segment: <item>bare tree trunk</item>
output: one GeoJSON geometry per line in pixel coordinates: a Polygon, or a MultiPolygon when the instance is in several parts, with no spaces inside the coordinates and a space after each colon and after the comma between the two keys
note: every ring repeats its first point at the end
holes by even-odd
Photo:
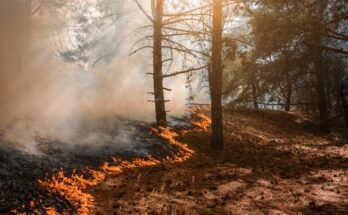
{"type": "Polygon", "coordinates": [[[336,115],[342,113],[342,97],[340,92],[341,90],[341,79],[342,75],[339,73],[342,71],[336,70],[335,73],[335,77],[334,81],[335,85],[335,96],[336,100],[335,105],[335,111],[336,115]]]}
{"type": "Polygon", "coordinates": [[[324,122],[326,123],[322,123],[322,128],[327,131],[331,130],[330,129],[330,125],[328,121],[329,115],[327,107],[326,95],[325,90],[325,81],[323,68],[322,55],[322,50],[318,48],[318,49],[313,50],[315,51],[314,55],[315,59],[315,72],[317,84],[316,89],[317,87],[318,106],[320,117],[320,121],[324,122]]]}
{"type": "Polygon", "coordinates": [[[253,70],[252,69],[252,73],[251,76],[252,74],[251,80],[252,78],[252,88],[253,104],[255,109],[258,109],[259,108],[257,98],[257,84],[255,75],[255,71],[253,70]]]}
{"type": "MultiPolygon", "coordinates": [[[[330,81],[327,81],[325,86],[325,90],[327,103],[328,112],[331,113],[333,105],[332,100],[331,98],[333,97],[330,90],[331,88],[331,86],[330,81]]],[[[328,78],[330,77],[326,76],[327,80],[328,80],[328,78]]]]}
{"type": "Polygon", "coordinates": [[[292,84],[290,78],[289,74],[288,76],[287,74],[287,81],[286,96],[285,107],[285,111],[290,111],[291,107],[291,103],[292,91],[292,84]]]}
{"type": "MultiPolygon", "coordinates": [[[[210,61],[208,64],[207,70],[208,74],[208,79],[209,89],[210,93],[212,89],[212,66],[210,61]]],[[[211,93],[210,95],[211,100],[212,100],[211,93]]]]}
{"type": "MultiPolygon", "coordinates": [[[[322,72],[320,68],[317,68],[316,70],[317,88],[318,100],[319,106],[320,120],[323,121],[327,120],[328,118],[327,104],[325,94],[325,85],[324,80],[322,74],[322,72]]],[[[328,128],[329,125],[325,125],[325,128],[328,128]]]]}
{"type": "Polygon", "coordinates": [[[154,91],[156,115],[156,121],[157,125],[164,126],[166,125],[166,115],[164,95],[163,88],[163,77],[162,68],[163,64],[162,57],[162,41],[163,37],[162,32],[162,27],[163,12],[164,0],[155,0],[154,21],[154,32],[153,39],[154,37],[153,48],[153,71],[154,91]]]}
{"type": "Polygon", "coordinates": [[[212,61],[211,82],[211,108],[212,128],[212,132],[210,144],[213,149],[220,150],[224,150],[223,132],[222,109],[222,30],[223,26],[222,19],[222,0],[213,0],[213,21],[212,44],[212,61]]]}
{"type": "MultiPolygon", "coordinates": [[[[315,71],[316,81],[317,81],[316,86],[319,112],[321,124],[322,129],[326,131],[330,131],[330,127],[328,107],[325,90],[326,85],[325,76],[325,71],[324,73],[325,66],[323,62],[323,48],[319,46],[315,46],[317,47],[312,48],[312,52],[315,71]]],[[[321,20],[324,15],[324,11],[326,6],[324,1],[320,1],[318,5],[317,4],[319,15],[318,20],[321,20]]],[[[314,43],[317,44],[321,44],[322,42],[321,35],[321,31],[319,30],[315,32],[313,32],[312,37],[314,43]]]]}
{"type": "Polygon", "coordinates": [[[284,53],[284,62],[283,73],[285,74],[286,78],[286,88],[284,93],[285,99],[285,111],[290,111],[291,107],[291,103],[292,89],[292,84],[290,74],[291,67],[290,69],[289,59],[288,59],[290,55],[289,54],[288,50],[286,49],[284,53]]]}

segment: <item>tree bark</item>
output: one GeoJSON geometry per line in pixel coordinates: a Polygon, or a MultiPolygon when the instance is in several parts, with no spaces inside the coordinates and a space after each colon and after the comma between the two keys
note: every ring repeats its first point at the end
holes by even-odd
{"type": "Polygon", "coordinates": [[[325,123],[322,123],[322,128],[327,131],[331,130],[330,129],[330,124],[328,121],[329,115],[327,107],[326,95],[325,90],[325,81],[323,67],[322,50],[318,48],[313,51],[315,51],[314,55],[315,59],[314,58],[315,70],[315,74],[317,83],[316,87],[318,100],[318,106],[320,118],[320,122],[321,121],[325,123]]]}
{"type": "Polygon", "coordinates": [[[292,91],[292,84],[290,79],[289,70],[287,73],[287,78],[286,82],[287,80],[286,84],[287,82],[286,92],[285,111],[290,111],[291,107],[291,103],[292,91]]]}
{"type": "Polygon", "coordinates": [[[162,68],[163,64],[162,59],[162,41],[163,37],[162,32],[163,8],[164,4],[164,0],[157,0],[153,2],[155,2],[154,19],[154,32],[153,39],[154,37],[153,46],[153,73],[155,105],[156,117],[156,121],[157,125],[162,126],[166,126],[166,121],[167,123],[166,116],[165,103],[163,87],[163,77],[162,68]]]}
{"type": "Polygon", "coordinates": [[[337,70],[335,70],[335,92],[336,90],[335,99],[336,97],[335,106],[335,111],[336,115],[342,113],[342,97],[340,92],[341,90],[341,80],[342,78],[341,71],[337,70]]]}
{"type": "Polygon", "coordinates": [[[289,63],[289,56],[290,58],[289,52],[286,47],[284,54],[284,58],[283,73],[285,74],[286,80],[286,86],[284,94],[285,100],[285,111],[290,111],[291,107],[292,86],[291,77],[290,75],[291,67],[289,63]]]}
{"type": "Polygon", "coordinates": [[[258,100],[257,95],[257,84],[255,75],[255,71],[253,69],[252,72],[251,76],[252,82],[252,88],[253,104],[255,109],[258,109],[259,108],[257,98],[258,100]]]}
{"type": "MultiPolygon", "coordinates": [[[[316,87],[318,103],[319,114],[320,116],[321,126],[323,130],[328,132],[330,131],[330,127],[328,107],[325,90],[326,85],[325,74],[325,66],[323,61],[324,59],[324,51],[323,47],[319,46],[313,46],[311,49],[312,53],[316,79],[316,87]]],[[[326,5],[324,1],[320,1],[316,7],[317,13],[317,17],[315,17],[319,22],[325,17],[324,13],[326,5]]],[[[321,37],[322,29],[318,29],[311,34],[311,39],[314,44],[322,44],[322,39],[321,37]]]]}
{"type": "Polygon", "coordinates": [[[212,129],[212,133],[210,143],[212,148],[216,150],[223,150],[224,148],[223,132],[222,109],[222,30],[223,26],[222,19],[222,0],[213,0],[213,21],[212,44],[212,52],[211,63],[212,67],[211,76],[210,81],[211,79],[211,107],[212,129]]]}

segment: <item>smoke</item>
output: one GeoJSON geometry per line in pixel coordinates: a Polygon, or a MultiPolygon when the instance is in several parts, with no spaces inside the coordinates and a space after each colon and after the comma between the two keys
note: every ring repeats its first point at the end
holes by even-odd
{"type": "MultiPolygon", "coordinates": [[[[154,118],[154,104],[147,101],[154,99],[147,93],[152,91],[152,81],[151,76],[146,76],[146,72],[151,72],[152,67],[149,59],[136,56],[129,57],[128,53],[136,38],[131,35],[134,29],[144,24],[144,19],[136,9],[125,8],[128,16],[119,18],[113,27],[105,27],[110,23],[106,22],[99,28],[86,30],[82,24],[96,26],[89,20],[81,24],[76,22],[77,18],[67,11],[65,15],[67,18],[63,21],[54,17],[62,14],[58,12],[52,16],[51,13],[41,14],[33,18],[25,17],[11,23],[11,30],[3,19],[1,23],[2,32],[10,32],[5,36],[0,38],[1,51],[0,80],[0,127],[3,141],[10,143],[30,153],[37,153],[38,138],[44,138],[71,144],[86,144],[96,146],[106,144],[119,144],[128,149],[136,133],[136,129],[129,129],[129,125],[119,118],[152,122],[154,118]],[[27,22],[26,31],[15,26],[23,20],[27,22]],[[80,44],[88,39],[89,46],[82,51],[80,44]],[[73,55],[76,50],[83,52],[83,56],[73,55]],[[102,55],[107,56],[98,62],[97,58],[102,55]],[[66,27],[80,24],[77,28],[66,27]],[[74,62],[67,61],[74,58],[74,62]],[[26,37],[17,35],[27,35],[26,37]]],[[[177,116],[184,113],[187,95],[184,77],[167,82],[167,87],[174,90],[165,96],[173,102],[168,103],[168,108],[172,114],[177,116]]],[[[98,5],[95,1],[83,1],[85,6],[90,10],[85,13],[79,15],[102,16],[95,10],[98,5]]],[[[13,13],[10,18],[19,17],[17,13],[13,13]]]]}

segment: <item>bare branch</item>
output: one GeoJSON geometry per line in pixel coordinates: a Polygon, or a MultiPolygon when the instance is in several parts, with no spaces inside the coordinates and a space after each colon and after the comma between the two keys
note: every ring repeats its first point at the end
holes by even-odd
{"type": "Polygon", "coordinates": [[[152,17],[147,13],[143,7],[138,1],[139,0],[134,0],[134,1],[137,5],[139,8],[148,19],[153,23],[154,23],[154,21],[152,17]]]}
{"type": "Polygon", "coordinates": [[[307,44],[305,45],[315,47],[330,51],[334,52],[339,54],[348,55],[348,51],[343,49],[335,48],[327,46],[323,46],[319,44],[307,42],[305,40],[304,44],[307,44]]]}
{"type": "Polygon", "coordinates": [[[140,51],[144,49],[150,48],[148,49],[153,49],[153,47],[151,46],[145,46],[141,47],[133,51],[128,55],[131,56],[140,51]]]}
{"type": "Polygon", "coordinates": [[[207,65],[197,68],[191,68],[187,70],[175,72],[171,73],[172,74],[164,75],[163,78],[165,78],[172,77],[177,75],[184,74],[195,71],[197,71],[207,68],[207,65]]]}
{"type": "Polygon", "coordinates": [[[42,0],[41,0],[38,6],[31,12],[31,16],[33,16],[42,8],[43,4],[42,0]]]}

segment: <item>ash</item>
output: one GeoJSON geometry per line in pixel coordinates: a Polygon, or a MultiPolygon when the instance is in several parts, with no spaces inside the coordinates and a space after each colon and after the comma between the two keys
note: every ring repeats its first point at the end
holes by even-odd
{"type": "Polygon", "coordinates": [[[34,137],[37,143],[35,147],[36,153],[29,153],[23,150],[17,144],[9,142],[1,137],[0,148],[0,214],[11,214],[11,211],[24,212],[28,212],[28,208],[34,208],[29,214],[45,214],[44,207],[54,207],[58,212],[69,211],[76,214],[76,209],[68,200],[61,196],[47,193],[47,191],[40,187],[37,183],[39,179],[48,178],[55,174],[57,171],[62,170],[67,174],[71,174],[73,171],[83,173],[86,168],[97,168],[106,162],[112,162],[112,157],[118,157],[127,160],[137,157],[164,157],[173,150],[170,146],[159,139],[149,131],[150,124],[142,122],[129,121],[122,119],[122,126],[115,125],[110,129],[101,130],[101,127],[93,128],[93,132],[85,130],[75,137],[77,143],[65,142],[55,138],[43,137],[34,137]],[[34,202],[40,202],[40,207],[34,202]]]}

